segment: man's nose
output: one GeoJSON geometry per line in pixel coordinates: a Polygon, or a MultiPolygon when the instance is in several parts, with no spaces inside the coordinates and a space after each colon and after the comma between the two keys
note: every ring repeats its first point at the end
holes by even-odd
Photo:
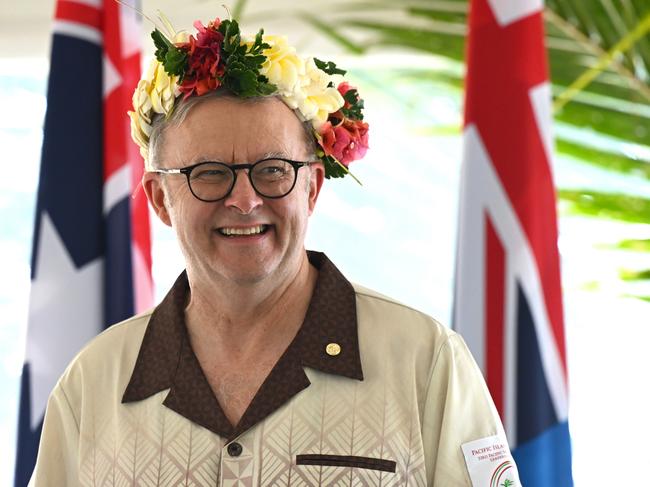
{"type": "Polygon", "coordinates": [[[231,193],[225,198],[224,203],[226,207],[230,207],[237,210],[242,214],[250,214],[254,209],[263,204],[263,200],[256,192],[251,184],[247,170],[239,170],[231,193]]]}

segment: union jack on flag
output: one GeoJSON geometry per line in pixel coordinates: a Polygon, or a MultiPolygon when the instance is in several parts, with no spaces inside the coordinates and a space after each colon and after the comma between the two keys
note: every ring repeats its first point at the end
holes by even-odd
{"type": "Polygon", "coordinates": [[[47,399],[58,378],[82,346],[103,329],[151,305],[152,291],[149,220],[146,200],[142,191],[130,198],[142,175],[143,163],[136,146],[129,142],[129,122],[126,113],[130,106],[131,95],[140,76],[140,23],[136,13],[112,0],[57,0],[54,20],[50,69],[32,256],[32,283],[29,308],[26,353],[21,382],[15,485],[26,486],[34,467],[47,399]]]}
{"type": "Polygon", "coordinates": [[[542,0],[472,0],[470,6],[463,158],[453,327],[463,335],[483,372],[506,431],[523,486],[572,486],[570,439],[568,425],[568,390],[555,195],[551,166],[553,148],[551,129],[550,88],[544,39],[542,0]]]}

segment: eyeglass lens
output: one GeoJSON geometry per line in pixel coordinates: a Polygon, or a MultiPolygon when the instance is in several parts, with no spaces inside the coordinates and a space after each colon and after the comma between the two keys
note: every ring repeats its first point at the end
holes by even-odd
{"type": "MultiPolygon", "coordinates": [[[[203,200],[214,201],[224,198],[230,191],[234,184],[235,178],[235,172],[227,165],[216,161],[197,165],[190,173],[189,178],[190,188],[196,197],[203,200]]],[[[253,164],[250,170],[250,179],[254,188],[260,195],[270,197],[283,197],[292,190],[296,177],[296,172],[293,166],[284,160],[269,159],[253,164]]]]}

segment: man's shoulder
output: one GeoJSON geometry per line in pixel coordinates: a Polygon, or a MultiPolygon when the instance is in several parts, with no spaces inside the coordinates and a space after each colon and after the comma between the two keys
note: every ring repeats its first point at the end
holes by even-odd
{"type": "Polygon", "coordinates": [[[93,356],[106,350],[112,351],[126,347],[139,349],[140,343],[145,331],[153,310],[148,311],[135,315],[121,322],[114,324],[102,332],[90,341],[80,352],[78,356],[93,356]]]}
{"type": "Polygon", "coordinates": [[[360,327],[366,323],[376,332],[396,333],[410,335],[415,339],[429,341],[430,343],[442,341],[457,334],[429,315],[383,294],[358,284],[353,284],[357,299],[357,310],[360,327]]]}
{"type": "Polygon", "coordinates": [[[139,352],[143,337],[153,310],[149,310],[111,326],[95,337],[83,347],[69,365],[62,378],[63,382],[73,380],[83,377],[84,381],[108,375],[129,376],[139,352]]]}

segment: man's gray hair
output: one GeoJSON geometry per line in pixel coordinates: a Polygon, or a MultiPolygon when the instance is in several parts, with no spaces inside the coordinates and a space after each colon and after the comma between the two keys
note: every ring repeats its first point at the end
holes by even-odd
{"type": "MultiPolygon", "coordinates": [[[[176,102],[171,115],[168,117],[162,114],[155,114],[152,123],[152,129],[149,139],[149,156],[145,163],[147,170],[159,167],[160,163],[159,157],[164,140],[165,133],[168,127],[181,125],[193,108],[198,105],[213,98],[229,98],[241,103],[258,103],[267,98],[280,97],[275,95],[245,98],[238,97],[223,89],[218,89],[199,96],[193,96],[184,101],[180,96],[176,102]]],[[[312,122],[306,121],[302,123],[307,152],[309,160],[316,160],[315,152],[316,144],[311,123],[312,122]]]]}

